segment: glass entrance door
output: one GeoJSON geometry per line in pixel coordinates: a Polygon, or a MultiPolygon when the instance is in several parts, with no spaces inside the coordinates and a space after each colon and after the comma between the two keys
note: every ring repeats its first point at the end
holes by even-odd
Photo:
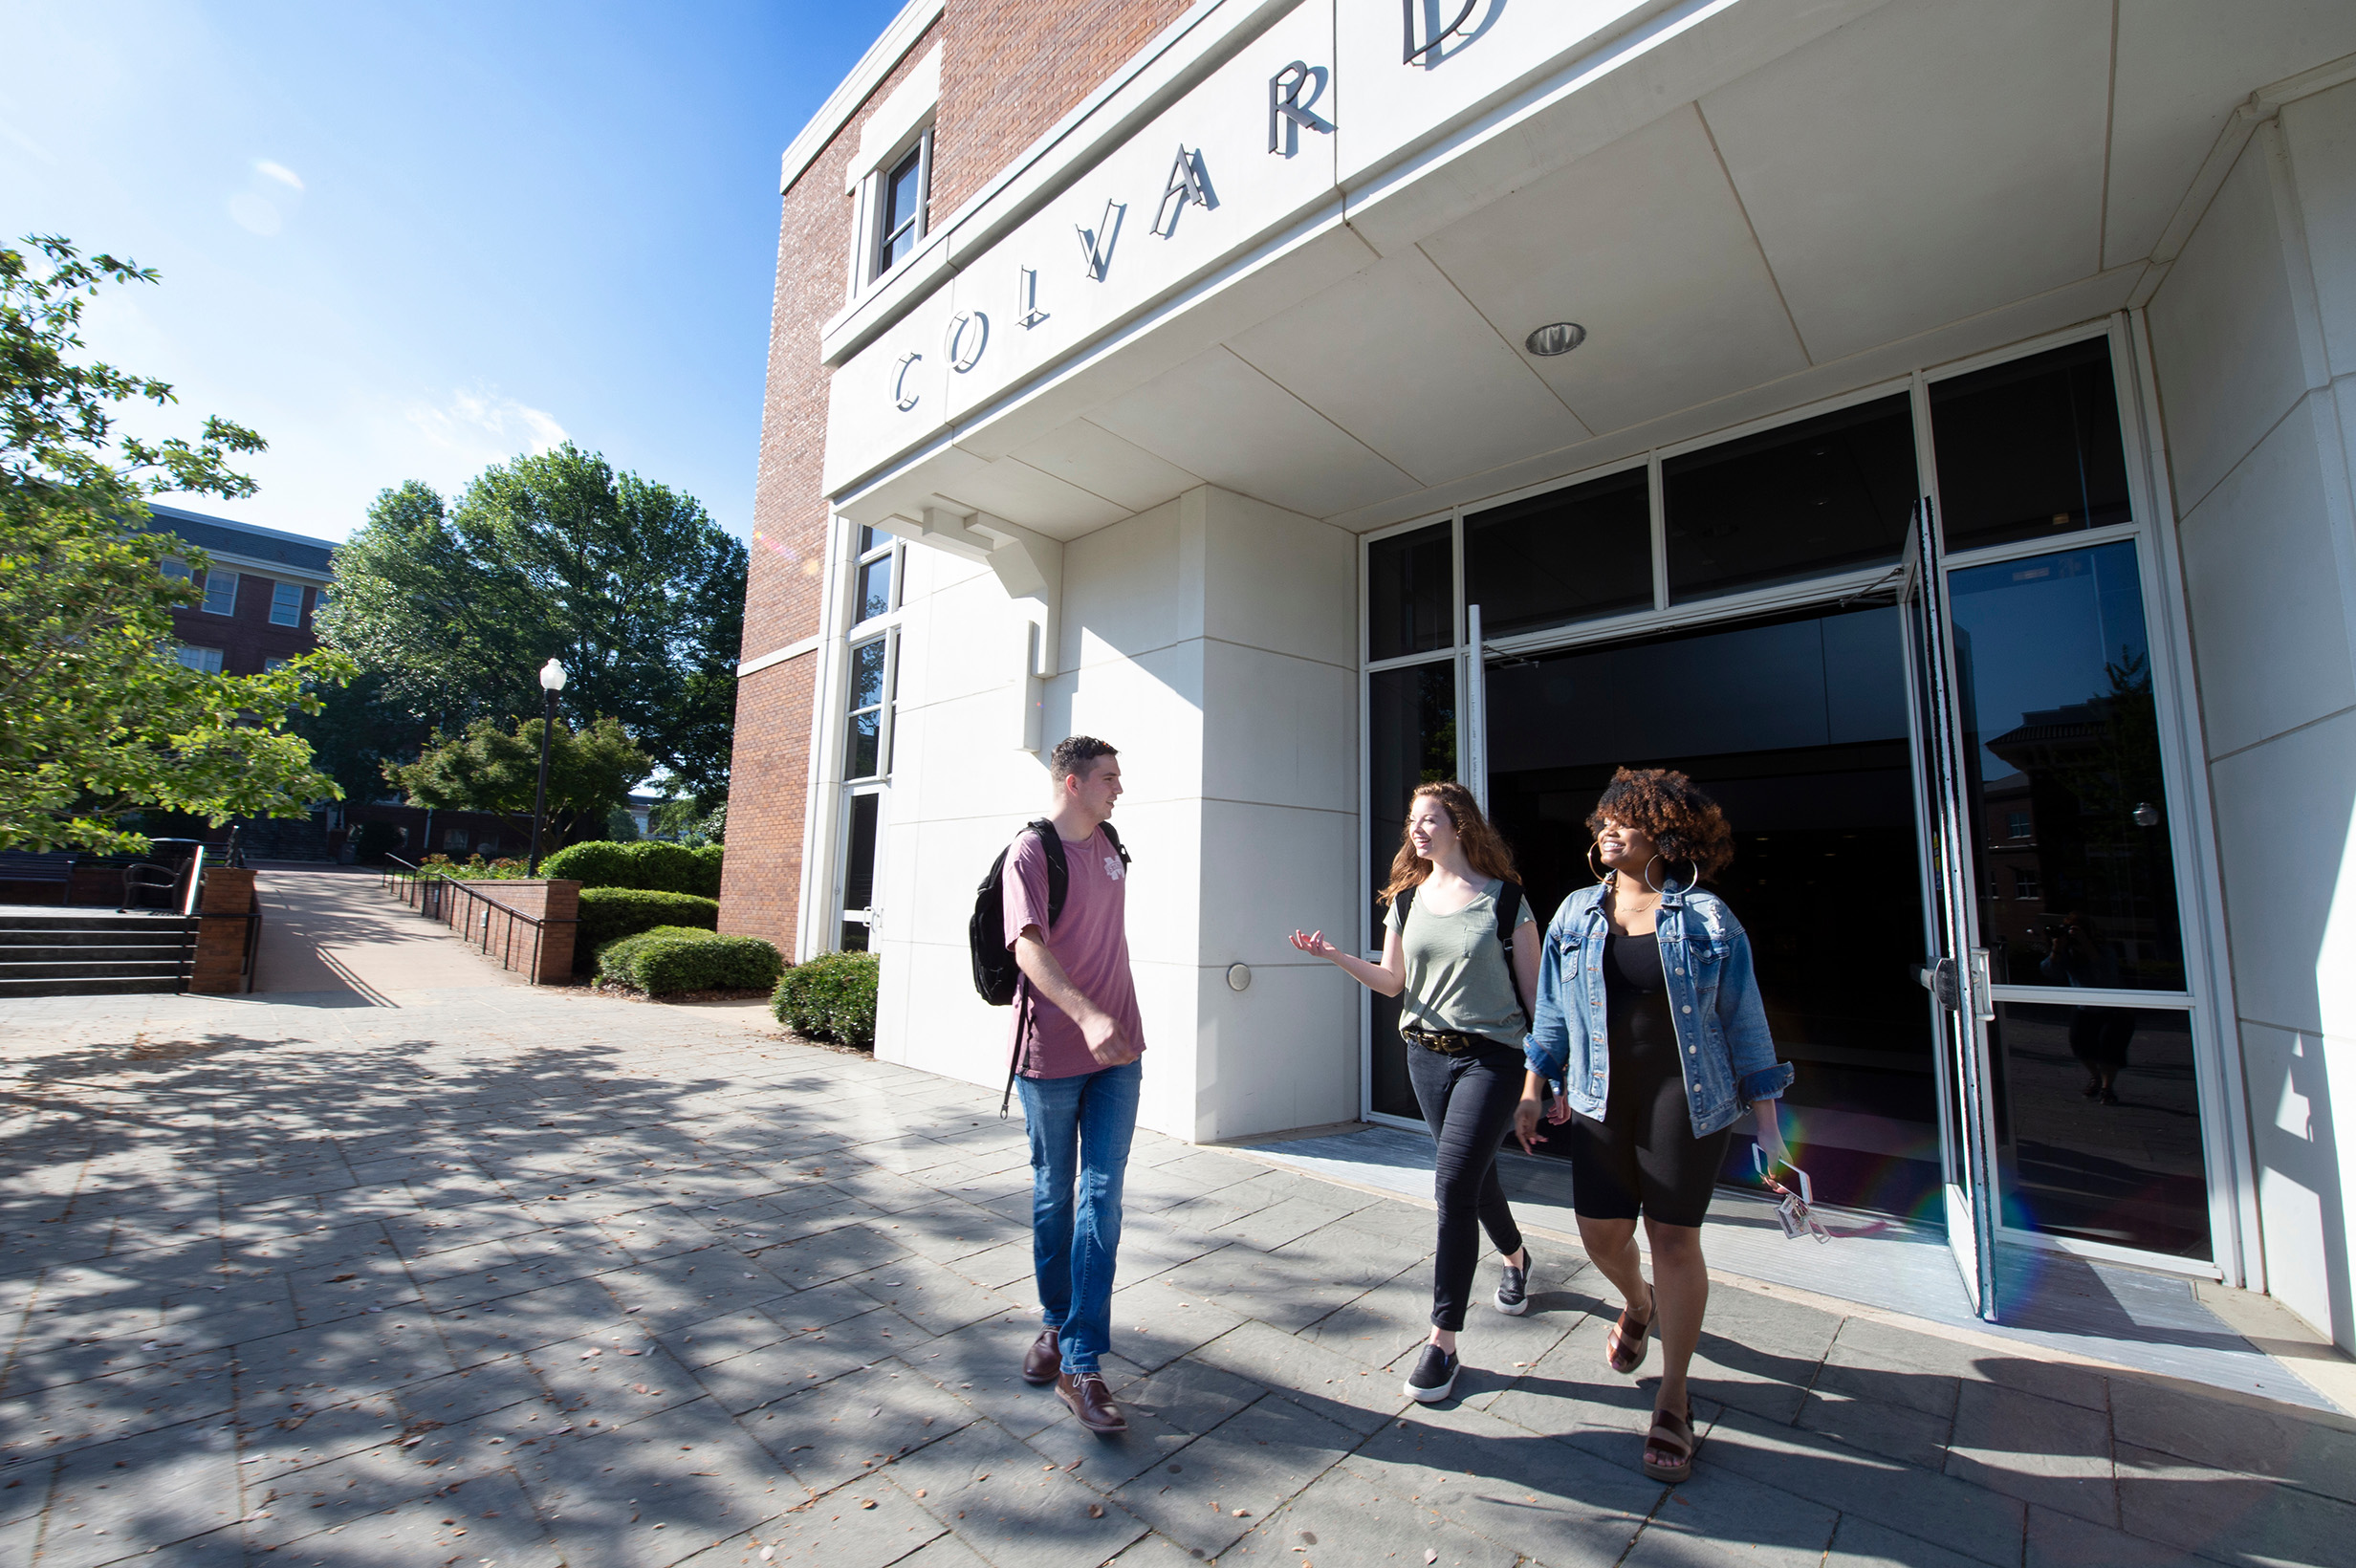
{"type": "Polygon", "coordinates": [[[1984,1320],[1996,1320],[1996,1228],[1986,1025],[1994,1016],[1987,951],[1974,943],[1973,837],[1964,773],[1952,622],[1931,500],[1916,505],[1903,567],[1901,607],[1913,736],[1920,825],[1928,860],[1929,955],[1921,975],[1934,1016],[1942,1137],[1943,1189],[1949,1243],[1974,1310],[1984,1320]]]}

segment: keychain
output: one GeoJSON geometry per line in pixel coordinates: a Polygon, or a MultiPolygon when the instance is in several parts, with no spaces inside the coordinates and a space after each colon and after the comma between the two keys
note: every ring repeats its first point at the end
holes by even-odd
{"type": "Polygon", "coordinates": [[[1754,1163],[1762,1183],[1780,1199],[1776,1209],[1776,1214],[1787,1239],[1797,1239],[1804,1233],[1812,1233],[1820,1244],[1828,1244],[1832,1237],[1813,1213],[1812,1185],[1806,1172],[1786,1161],[1780,1161],[1799,1180],[1800,1191],[1795,1193],[1773,1178],[1768,1159],[1757,1145],[1753,1144],[1754,1163]]]}

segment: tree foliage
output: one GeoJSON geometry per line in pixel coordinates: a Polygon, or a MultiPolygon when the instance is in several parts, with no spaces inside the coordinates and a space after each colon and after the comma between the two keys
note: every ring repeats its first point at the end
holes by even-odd
{"type": "Polygon", "coordinates": [[[164,572],[167,557],[203,570],[204,555],[169,536],[143,532],[147,494],[193,491],[235,498],[253,494],[253,481],[228,467],[233,457],[266,449],[258,434],[220,418],[207,419],[198,441],[118,438],[116,406],[131,400],[164,405],[176,402],[167,383],[79,359],[82,308],[104,286],[156,281],[156,272],[102,253],[86,259],[62,238],[32,236],[23,250],[0,250],[0,849],[143,851],[148,840],[120,820],[142,808],[189,813],[218,824],[233,816],[301,815],[310,801],[339,794],[313,765],[309,745],[286,730],[290,714],[316,710],[316,686],[350,678],[350,662],[336,654],[310,655],[261,676],[207,674],[183,666],[173,655],[172,609],[195,602],[195,589],[164,572]]]}
{"type": "MultiPolygon", "coordinates": [[[[535,801],[543,720],[518,722],[511,732],[486,718],[474,720],[456,737],[437,730],[414,764],[384,766],[384,775],[419,806],[507,814],[528,822],[535,801]]],[[[543,847],[553,847],[600,833],[610,813],[626,802],[635,782],[645,775],[650,762],[619,722],[609,717],[577,730],[559,721],[551,734],[548,807],[551,829],[543,847]]]]}
{"type": "Polygon", "coordinates": [[[321,639],[384,674],[385,698],[440,729],[536,713],[542,705],[535,672],[553,655],[569,672],[560,711],[578,722],[616,717],[651,755],[709,805],[725,795],[733,718],[733,668],[741,637],[747,553],[693,498],[628,473],[569,445],[486,469],[452,504],[415,480],[381,493],[365,524],[338,553],[337,599],[318,619],[321,639]]]}

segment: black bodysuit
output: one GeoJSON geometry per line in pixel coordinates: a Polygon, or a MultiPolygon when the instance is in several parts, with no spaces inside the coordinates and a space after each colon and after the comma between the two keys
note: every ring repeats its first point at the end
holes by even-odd
{"type": "Polygon", "coordinates": [[[1590,1218],[1636,1218],[1641,1213],[1660,1223],[1698,1227],[1703,1221],[1733,1130],[1729,1127],[1697,1140],[1691,1132],[1683,1061],[1656,935],[1625,936],[1607,934],[1603,963],[1609,1081],[1603,1119],[1600,1122],[1574,1113],[1569,1124],[1575,1210],[1590,1218]]]}

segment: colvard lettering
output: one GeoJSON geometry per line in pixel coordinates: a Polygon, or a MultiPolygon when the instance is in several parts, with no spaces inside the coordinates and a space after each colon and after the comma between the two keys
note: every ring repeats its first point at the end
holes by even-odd
{"type": "Polygon", "coordinates": [[[1312,112],[1311,106],[1321,98],[1330,74],[1324,67],[1312,68],[1300,59],[1286,65],[1269,83],[1268,152],[1289,157],[1298,150],[1298,130],[1332,131],[1332,124],[1312,112]],[[1315,90],[1304,104],[1300,95],[1314,85],[1315,90]]]}
{"type": "Polygon", "coordinates": [[[907,391],[905,387],[906,377],[910,368],[922,359],[922,354],[911,352],[904,355],[898,361],[893,389],[894,405],[903,412],[912,409],[920,400],[918,394],[907,391]]]}
{"type": "Polygon", "coordinates": [[[1151,231],[1167,238],[1174,234],[1179,216],[1189,203],[1208,209],[1215,205],[1199,149],[1189,150],[1182,143],[1178,148],[1151,231]]]}
{"type": "Polygon", "coordinates": [[[1021,268],[1018,276],[1017,324],[1029,330],[1047,317],[1048,314],[1036,307],[1037,273],[1035,269],[1021,268]]]}
{"type": "Polygon", "coordinates": [[[951,319],[946,335],[945,351],[952,369],[961,374],[971,371],[978,361],[987,346],[989,327],[987,316],[982,312],[960,313],[951,319]]]}
{"type": "Polygon", "coordinates": [[[1446,4],[1446,0],[1403,0],[1404,33],[1403,64],[1413,64],[1417,58],[1437,50],[1446,39],[1457,33],[1471,15],[1480,0],[1464,0],[1452,20],[1445,27],[1435,28],[1422,43],[1417,42],[1419,12],[1429,12],[1429,20],[1436,21],[1439,9],[1446,4]]]}
{"type": "Polygon", "coordinates": [[[1119,229],[1125,211],[1125,205],[1108,200],[1097,230],[1075,225],[1084,257],[1088,275],[1098,281],[1103,281],[1109,267],[1119,229]]]}

